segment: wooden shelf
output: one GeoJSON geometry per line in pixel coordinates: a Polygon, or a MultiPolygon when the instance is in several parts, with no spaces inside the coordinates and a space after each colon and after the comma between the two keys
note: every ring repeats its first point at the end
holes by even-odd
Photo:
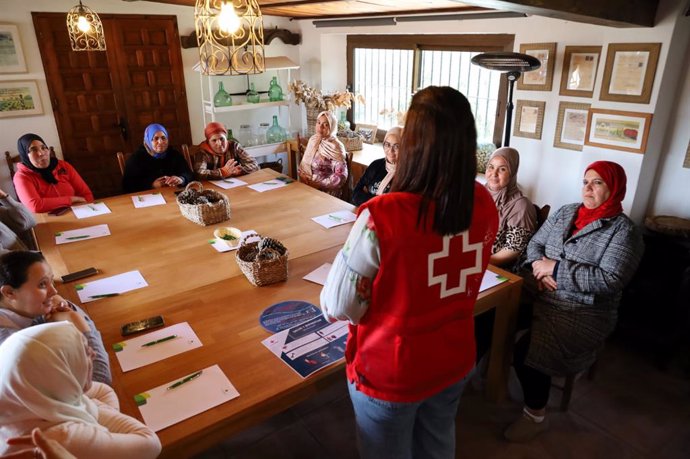
{"type": "Polygon", "coordinates": [[[259,157],[278,153],[287,152],[286,142],[280,142],[278,143],[267,144],[261,145],[248,147],[244,147],[245,151],[252,157],[259,157]]]}
{"type": "Polygon", "coordinates": [[[245,103],[224,107],[214,107],[205,102],[205,110],[209,113],[224,113],[240,111],[253,110],[261,108],[273,107],[288,106],[289,102],[286,100],[281,101],[253,103],[245,103]]]}

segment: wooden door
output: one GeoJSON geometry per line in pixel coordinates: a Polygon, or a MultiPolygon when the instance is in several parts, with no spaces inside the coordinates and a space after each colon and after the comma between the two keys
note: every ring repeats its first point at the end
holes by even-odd
{"type": "Polygon", "coordinates": [[[75,52],[71,49],[63,13],[32,13],[54,114],[64,157],[77,169],[98,198],[121,193],[121,176],[116,159],[116,151],[132,152],[142,143],[144,128],[153,121],[162,124],[169,130],[171,144],[192,143],[176,16],[128,15],[100,15],[106,36],[107,52],[75,52]]]}

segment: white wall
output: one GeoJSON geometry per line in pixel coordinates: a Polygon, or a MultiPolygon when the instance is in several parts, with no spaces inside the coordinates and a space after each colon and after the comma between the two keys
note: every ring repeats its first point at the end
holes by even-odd
{"type": "MultiPolygon", "coordinates": [[[[1,23],[12,24],[18,26],[28,73],[16,74],[0,74],[0,81],[17,80],[37,80],[43,107],[44,115],[0,119],[0,152],[8,151],[17,153],[16,140],[25,133],[33,132],[42,136],[48,145],[53,145],[58,149],[57,154],[62,157],[57,129],[50,104],[50,100],[32,19],[31,12],[67,12],[79,0],[40,0],[20,1],[2,1],[2,16],[1,23]]],[[[145,14],[176,15],[180,36],[188,35],[194,31],[194,8],[189,6],[177,6],[145,1],[127,2],[120,0],[89,0],[85,4],[98,13],[125,14],[145,14]]],[[[181,50],[193,142],[197,143],[203,140],[203,122],[201,109],[199,73],[192,70],[192,66],[199,61],[198,48],[181,50]]],[[[265,56],[289,56],[294,62],[299,62],[299,46],[285,45],[279,40],[274,40],[272,44],[265,48],[265,56]]],[[[274,27],[285,28],[297,32],[298,27],[284,18],[264,16],[264,28],[274,27]]],[[[8,169],[0,166],[0,188],[7,189],[11,188],[8,169]]],[[[247,84],[243,77],[227,77],[223,79],[229,85],[247,84]]],[[[263,116],[270,122],[270,114],[261,109],[259,114],[253,116],[263,116]]],[[[249,115],[248,121],[258,123],[257,119],[249,115]]],[[[287,84],[283,83],[283,89],[287,93],[287,84]]]]}
{"type": "Polygon", "coordinates": [[[688,189],[688,169],[679,172],[683,160],[672,158],[687,146],[687,118],[690,96],[687,92],[679,99],[675,90],[682,75],[688,88],[686,73],[679,70],[688,49],[687,32],[678,32],[678,28],[690,30],[688,19],[682,16],[685,0],[661,0],[656,26],[652,28],[613,28],[540,17],[482,20],[401,23],[394,26],[331,28],[316,29],[310,21],[300,21],[304,44],[300,50],[303,79],[327,90],[342,89],[346,84],[346,34],[454,34],[510,33],[515,35],[515,51],[523,43],[558,42],[552,91],[516,91],[514,99],[546,101],[546,110],[541,141],[516,137],[511,137],[511,145],[521,151],[520,183],[531,198],[540,205],[548,203],[557,208],[564,204],[580,200],[580,181],[586,165],[595,160],[603,159],[617,162],[625,168],[628,178],[628,191],[624,204],[625,211],[639,222],[644,216],[650,202],[654,202],[653,210],[662,209],[667,213],[688,216],[688,199],[682,200],[670,190],[688,189]],[[560,100],[590,104],[594,107],[639,112],[654,113],[646,155],[584,146],[583,152],[554,148],[553,142],[560,100]],[[661,52],[650,104],[617,103],[598,100],[608,43],[662,42],[661,52]],[[558,96],[564,52],[566,45],[603,45],[593,99],[558,96]],[[664,172],[658,181],[659,192],[647,183],[648,193],[636,193],[640,180],[654,180],[658,158],[663,158],[664,172]],[[666,123],[675,103],[685,107],[676,119],[685,119],[684,129],[666,123]],[[663,141],[674,133],[678,138],[678,146],[663,141]],[[657,104],[659,98],[667,99],[670,95],[672,103],[657,104]],[[669,49],[674,49],[676,54],[669,57],[669,49]]]}

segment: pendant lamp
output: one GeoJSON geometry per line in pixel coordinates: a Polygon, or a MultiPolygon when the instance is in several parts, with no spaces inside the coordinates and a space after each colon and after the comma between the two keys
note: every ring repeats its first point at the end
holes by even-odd
{"type": "Polygon", "coordinates": [[[490,70],[495,70],[507,73],[507,77],[509,82],[509,90],[506,114],[506,120],[504,142],[504,146],[509,146],[510,140],[510,133],[512,118],[513,106],[513,90],[515,82],[522,73],[538,69],[541,65],[540,60],[530,55],[513,52],[490,52],[476,55],[471,59],[471,63],[490,70]]]}
{"type": "Polygon", "coordinates": [[[82,4],[81,0],[78,5],[76,5],[68,12],[66,20],[72,51],[106,51],[106,46],[102,23],[97,13],[82,4]]]}
{"type": "Polygon", "coordinates": [[[200,55],[200,64],[202,75],[243,75],[263,73],[265,69],[264,54],[264,34],[262,16],[257,0],[197,0],[195,8],[195,26],[200,55]]]}

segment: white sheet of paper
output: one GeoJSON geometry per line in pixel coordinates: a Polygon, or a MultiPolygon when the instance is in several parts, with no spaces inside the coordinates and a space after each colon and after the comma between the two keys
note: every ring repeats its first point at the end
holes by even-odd
{"type": "Polygon", "coordinates": [[[353,222],[356,220],[356,215],[349,211],[336,211],[321,216],[313,217],[312,220],[324,227],[328,229],[337,226],[353,222]]]}
{"type": "Polygon", "coordinates": [[[73,206],[71,208],[77,218],[80,219],[111,213],[111,211],[104,202],[95,202],[88,204],[73,206]]]}
{"type": "Polygon", "coordinates": [[[325,263],[315,270],[314,270],[302,278],[306,280],[320,285],[324,285],[331,268],[332,264],[330,263],[325,263]]]}
{"type": "Polygon", "coordinates": [[[78,229],[65,231],[56,233],[56,244],[63,244],[75,242],[107,236],[111,234],[107,224],[102,224],[78,229]]]}
{"type": "Polygon", "coordinates": [[[491,270],[487,269],[484,274],[480,287],[479,292],[486,290],[502,283],[508,281],[508,279],[498,274],[491,271],[491,270]]]}
{"type": "Polygon", "coordinates": [[[252,185],[250,185],[247,187],[259,192],[263,192],[283,187],[289,184],[284,181],[274,179],[252,185]]]}
{"type": "Polygon", "coordinates": [[[131,197],[135,208],[142,208],[160,205],[165,205],[166,203],[165,199],[161,193],[153,193],[149,194],[134,196],[131,197]]]}
{"type": "Polygon", "coordinates": [[[203,373],[198,377],[173,389],[167,390],[171,385],[190,375],[183,375],[179,378],[135,396],[140,411],[146,425],[156,432],[238,397],[239,393],[217,364],[203,369],[203,373]]]}
{"type": "Polygon", "coordinates": [[[114,344],[115,354],[121,366],[123,373],[132,370],[202,346],[201,342],[188,323],[184,322],[163,328],[144,335],[114,344]],[[148,346],[142,346],[143,344],[150,343],[171,336],[177,336],[175,338],[148,346]]]}
{"type": "Polygon", "coordinates": [[[138,270],[136,270],[83,284],[79,284],[75,286],[81,302],[85,303],[98,300],[100,295],[119,294],[149,286],[138,270]]]}
{"type": "MultiPolygon", "coordinates": [[[[221,239],[216,238],[214,239],[210,239],[209,242],[214,249],[221,253],[236,250],[239,248],[239,240],[236,245],[229,245],[226,241],[221,239]]],[[[242,231],[242,236],[246,236],[252,234],[252,233],[256,234],[256,230],[249,230],[245,231],[242,231]]],[[[246,242],[254,242],[255,238],[248,238],[246,242]]]]}
{"type": "Polygon", "coordinates": [[[229,189],[241,186],[247,185],[247,182],[245,182],[236,178],[227,178],[220,180],[213,180],[209,182],[214,185],[224,189],[229,189]]]}

